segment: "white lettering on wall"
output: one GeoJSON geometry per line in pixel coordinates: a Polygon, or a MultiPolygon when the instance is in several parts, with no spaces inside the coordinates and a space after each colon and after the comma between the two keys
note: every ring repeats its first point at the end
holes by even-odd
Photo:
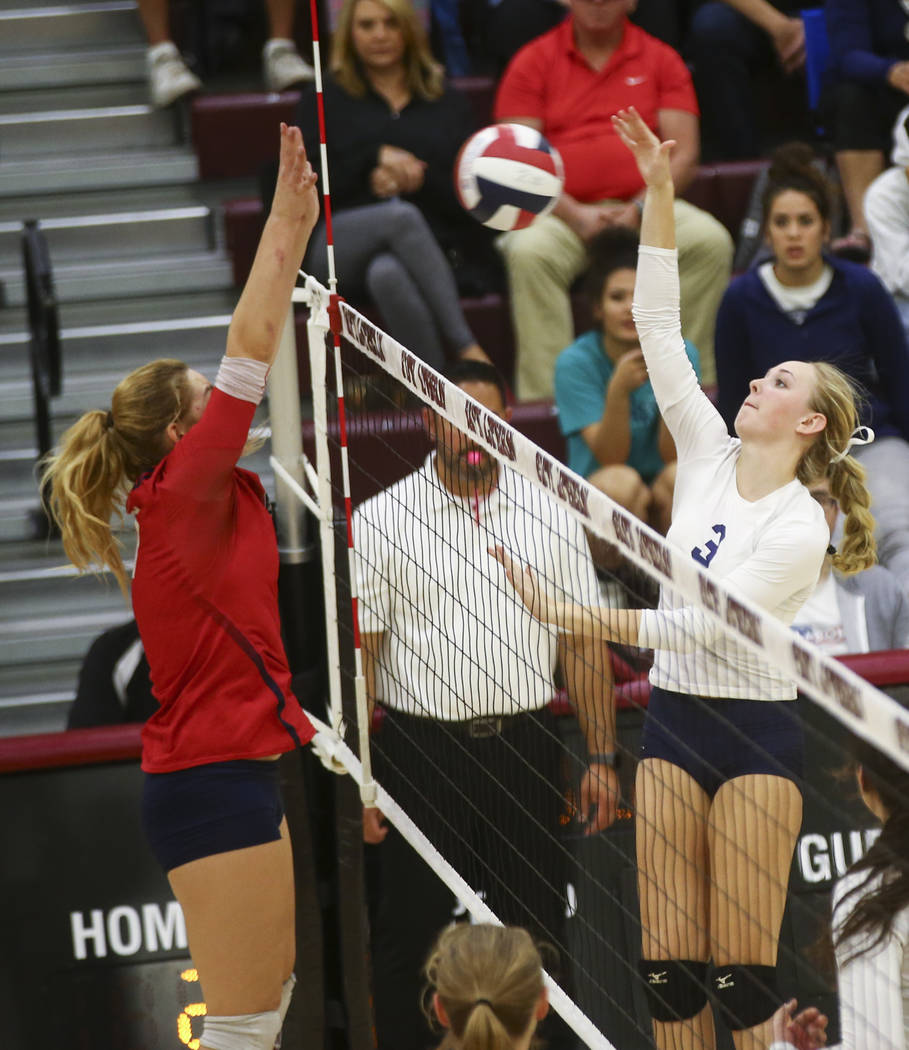
{"type": "Polygon", "coordinates": [[[154,903],[142,904],[141,910],[129,905],[119,905],[106,914],[100,909],[93,909],[88,913],[76,911],[70,913],[70,920],[74,959],[105,958],[109,950],[120,956],[135,955],[141,951],[154,952],[186,949],[187,941],[184,916],[178,902],[171,901],[164,904],[154,903]]]}
{"type": "Polygon", "coordinates": [[[863,831],[834,832],[827,836],[815,833],[804,834],[799,840],[797,852],[800,873],[806,883],[815,884],[841,877],[851,865],[855,863],[872,844],[880,833],[880,829],[871,829],[863,831]]]}

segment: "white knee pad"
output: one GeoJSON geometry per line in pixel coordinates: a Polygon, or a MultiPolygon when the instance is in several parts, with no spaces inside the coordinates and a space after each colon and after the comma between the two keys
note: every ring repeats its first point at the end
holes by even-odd
{"type": "Polygon", "coordinates": [[[226,1016],[206,1016],[200,1043],[210,1050],[273,1050],[282,1025],[282,1017],[278,1009],[254,1014],[226,1016]]]}

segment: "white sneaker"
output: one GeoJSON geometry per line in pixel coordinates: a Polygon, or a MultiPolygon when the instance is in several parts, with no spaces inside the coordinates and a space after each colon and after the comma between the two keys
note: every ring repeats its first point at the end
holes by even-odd
{"type": "Polygon", "coordinates": [[[280,92],[302,82],[314,80],[315,74],[313,66],[300,55],[293,41],[289,39],[273,38],[267,42],[263,50],[263,73],[266,89],[271,92],[280,92]]]}
{"type": "Polygon", "coordinates": [[[162,108],[170,105],[178,99],[201,88],[201,82],[187,66],[175,45],[169,40],[148,49],[146,56],[147,72],[152,106],[162,108]]]}

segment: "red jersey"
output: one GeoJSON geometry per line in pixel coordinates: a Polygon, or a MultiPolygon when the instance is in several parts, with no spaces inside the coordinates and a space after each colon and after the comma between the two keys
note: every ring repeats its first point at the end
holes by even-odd
{"type": "Polygon", "coordinates": [[[533,118],[542,121],[542,133],[562,156],[566,172],[565,192],[583,203],[613,198],[628,200],[645,186],[633,156],[614,131],[610,118],[620,109],[633,105],[651,129],[656,130],[659,110],[673,109],[699,114],[692,79],[679,54],[626,19],[622,41],[603,69],[595,71],[575,46],[571,16],[558,26],[524,46],[510,62],[499,85],[495,105],[495,120],[533,118]]]}
{"type": "Polygon", "coordinates": [[[153,690],[160,706],[143,728],[143,769],[157,774],[201,764],[282,753],[308,742],[315,732],[290,689],[290,675],[281,637],[277,597],[278,555],[273,526],[259,477],[235,466],[246,441],[256,405],[214,388],[202,417],[150,474],[141,479],[128,497],[127,511],[137,511],[139,538],[132,592],[133,606],[150,667],[153,690]]]}

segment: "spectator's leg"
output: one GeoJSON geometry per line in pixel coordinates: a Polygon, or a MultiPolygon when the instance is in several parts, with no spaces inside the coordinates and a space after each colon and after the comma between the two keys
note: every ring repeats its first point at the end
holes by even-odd
{"type": "Polygon", "coordinates": [[[754,104],[753,74],[756,67],[774,62],[772,47],[765,33],[727,4],[716,0],[701,5],[693,17],[686,54],[693,65],[694,81],[701,110],[703,154],[709,159],[737,159],[758,157],[761,152],[757,117],[754,104]]]}
{"type": "Polygon", "coordinates": [[[881,110],[885,94],[871,86],[847,80],[840,80],[833,90],[835,112],[834,121],[834,153],[848,214],[848,236],[832,243],[833,250],[861,260],[863,247],[866,260],[870,252],[870,238],[863,209],[863,199],[870,184],[885,168],[885,151],[889,152],[892,121],[883,124],[881,110]],[[850,254],[848,240],[854,243],[856,250],[850,254]]]}
{"type": "Polygon", "coordinates": [[[872,498],[871,510],[876,522],[875,537],[877,541],[879,562],[898,577],[904,589],[909,593],[909,442],[895,436],[877,438],[871,445],[854,448],[853,453],[867,471],[866,483],[872,498]]]}
{"type": "Polygon", "coordinates": [[[445,363],[445,354],[430,312],[408,272],[394,255],[385,252],[375,255],[366,269],[366,286],[371,298],[381,312],[384,326],[391,335],[434,369],[441,370],[445,363]]]}
{"type": "Polygon", "coordinates": [[[158,108],[169,106],[180,98],[201,88],[201,83],[186,65],[177,48],[170,38],[169,9],[168,0],[138,0],[139,12],[149,45],[146,54],[146,67],[151,104],[158,108]]]}
{"type": "MultiPolygon", "coordinates": [[[[411,343],[393,327],[402,319],[389,320],[389,332],[427,361],[426,353],[434,354],[433,346],[443,345],[457,353],[478,349],[463,313],[451,270],[446,259],[419,210],[409,203],[391,200],[381,203],[343,210],[334,215],[335,257],[337,272],[344,275],[347,288],[366,288],[367,269],[378,254],[393,255],[409,278],[410,287],[418,291],[420,300],[419,310],[422,318],[428,317],[433,334],[431,343],[426,340],[411,343]],[[427,347],[426,352],[421,351],[419,343],[427,347]]],[[[326,277],[324,224],[314,231],[304,264],[317,279],[324,281],[326,277]]],[[[386,304],[376,301],[384,316],[391,316],[386,304]]]]}
{"type": "Polygon", "coordinates": [[[263,77],[268,91],[283,91],[293,86],[314,79],[313,65],[298,53],[294,37],[295,0],[265,0],[269,24],[269,38],[263,50],[263,77]]]}
{"type": "Polygon", "coordinates": [[[505,259],[510,292],[512,318],[516,341],[516,392],[519,399],[553,398],[553,376],[556,357],[575,338],[569,291],[572,283],[586,266],[586,246],[565,223],[550,215],[537,220],[529,227],[503,235],[498,242],[505,259]]]}
{"type": "Polygon", "coordinates": [[[682,332],[699,350],[703,386],[716,385],[716,373],[714,357],[714,333],[717,310],[730,278],[734,246],[732,238],[726,228],[713,216],[683,200],[676,200],[675,217],[679,262],[682,332]]]}
{"type": "Polygon", "coordinates": [[[460,19],[460,3],[456,0],[432,0],[431,10],[441,43],[443,60],[448,76],[468,76],[472,71],[471,64],[463,34],[460,19]]]}

